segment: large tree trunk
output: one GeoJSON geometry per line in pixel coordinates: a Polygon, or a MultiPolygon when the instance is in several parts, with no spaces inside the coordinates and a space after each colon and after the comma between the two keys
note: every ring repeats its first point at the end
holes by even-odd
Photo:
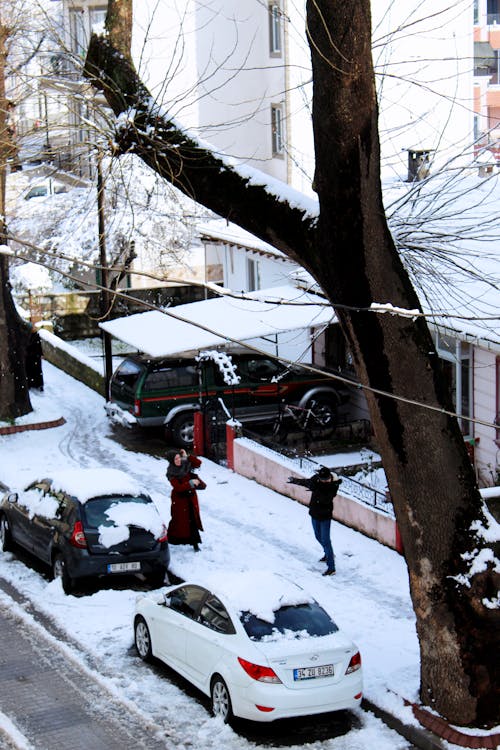
{"type": "MultiPolygon", "coordinates": [[[[12,299],[8,271],[8,261],[6,255],[0,255],[0,420],[11,420],[32,411],[26,373],[26,357],[29,335],[26,325],[17,313],[12,299]]],[[[5,95],[5,78],[6,42],[10,31],[2,24],[0,19],[0,245],[7,245],[4,217],[5,213],[5,196],[7,161],[8,156],[12,154],[12,136],[8,127],[8,107],[5,95]]]]}
{"type": "MultiPolygon", "coordinates": [[[[423,317],[414,321],[400,317],[351,311],[336,308],[354,357],[359,378],[370,387],[436,407],[433,411],[367,391],[371,417],[389,483],[405,551],[421,649],[421,699],[449,718],[459,723],[498,719],[500,702],[493,654],[498,653],[498,611],[488,610],[474,590],[460,585],[456,578],[469,569],[462,556],[473,553],[477,543],[470,524],[482,514],[474,475],[456,419],[442,414],[439,409],[453,410],[429,331],[423,317]]],[[[309,263],[332,303],[367,309],[374,301],[411,309],[421,307],[397,253],[385,220],[381,191],[377,103],[371,59],[370,1],[340,2],[317,0],[309,3],[308,29],[311,40],[314,85],[313,112],[316,159],[315,183],[320,203],[318,238],[309,263]]]]}
{"type": "Polygon", "coordinates": [[[313,118],[316,152],[316,184],[320,205],[319,222],[244,178],[180,131],[174,122],[150,109],[151,99],[122,50],[119,56],[105,39],[92,38],[86,68],[87,74],[103,92],[117,115],[129,107],[133,115],[126,125],[123,117],[115,138],[120,152],[133,151],[160,174],[200,202],[284,251],[313,274],[336,310],[354,356],[358,377],[366,389],[371,416],[387,477],[405,550],[421,652],[421,700],[456,724],[498,723],[500,706],[498,663],[500,632],[497,609],[488,608],[484,601],[494,599],[499,577],[489,563],[481,573],[470,575],[471,566],[485,542],[470,530],[474,521],[484,521],[474,475],[456,419],[442,412],[453,410],[426,321],[366,312],[372,301],[412,309],[421,307],[394,246],[385,219],[381,192],[376,98],[371,60],[370,0],[312,0],[308,4],[308,28],[313,64],[314,86],[313,118]],[[409,401],[425,404],[432,408],[419,407],[409,401]]]}

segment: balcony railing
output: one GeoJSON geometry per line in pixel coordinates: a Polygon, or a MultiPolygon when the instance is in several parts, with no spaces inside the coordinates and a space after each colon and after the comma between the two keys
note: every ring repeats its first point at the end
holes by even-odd
{"type": "Polygon", "coordinates": [[[500,25],[500,13],[488,13],[487,16],[487,25],[500,25]]]}

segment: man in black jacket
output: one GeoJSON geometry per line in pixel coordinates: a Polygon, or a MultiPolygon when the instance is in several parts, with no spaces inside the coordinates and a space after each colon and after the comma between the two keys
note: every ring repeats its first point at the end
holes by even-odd
{"type": "Polygon", "coordinates": [[[333,500],[337,493],[342,480],[337,475],[332,473],[327,467],[321,467],[317,473],[311,478],[301,478],[289,477],[287,482],[308,488],[311,492],[309,511],[315,536],[317,540],[323,548],[324,554],[320,562],[326,562],[327,568],[322,576],[330,576],[335,574],[335,560],[330,535],[330,530],[333,508],[333,500]]]}

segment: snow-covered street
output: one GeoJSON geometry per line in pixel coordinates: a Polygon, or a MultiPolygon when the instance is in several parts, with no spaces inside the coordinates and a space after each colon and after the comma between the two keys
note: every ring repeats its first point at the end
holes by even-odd
{"type": "MultiPolygon", "coordinates": [[[[335,578],[322,578],[321,549],[314,540],[306,508],[205,459],[199,473],[209,486],[200,498],[204,530],[201,553],[195,554],[191,547],[172,546],[170,571],[181,579],[194,578],[205,569],[226,570],[268,569],[291,578],[317,598],[359,646],[363,659],[366,697],[408,723],[416,723],[409,708],[403,706],[402,697],[416,701],[419,675],[418,648],[405,562],[397,553],[339,524],[333,523],[333,540],[338,572],[335,578]]],[[[0,555],[0,575],[53,621],[60,632],[67,633],[74,656],[98,672],[99,679],[126,703],[133,703],[155,725],[178,737],[179,746],[220,747],[221,743],[232,750],[254,747],[261,742],[239,734],[210,716],[206,704],[169,675],[143,664],[133,651],[132,613],[137,591],[102,588],[85,596],[64,596],[59,580],[52,582],[8,552],[0,555]]],[[[165,478],[166,460],[126,450],[112,439],[101,397],[44,362],[45,392],[32,395],[35,413],[24,419],[30,422],[65,417],[66,425],[48,430],[0,436],[0,481],[10,488],[19,488],[56,468],[105,466],[126,470],[148,489],[166,523],[170,516],[170,491],[165,478]]],[[[409,744],[366,711],[358,711],[359,726],[344,736],[313,740],[307,747],[357,750],[406,748],[409,744]]],[[[9,596],[1,593],[2,608],[16,608],[20,617],[31,618],[9,596]]],[[[0,725],[7,731],[9,722],[0,715],[0,725]]],[[[297,738],[297,747],[306,740],[297,738]]]]}

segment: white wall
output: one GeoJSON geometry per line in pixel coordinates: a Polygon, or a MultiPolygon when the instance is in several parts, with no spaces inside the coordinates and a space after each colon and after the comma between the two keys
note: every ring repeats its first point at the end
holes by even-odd
{"type": "Polygon", "coordinates": [[[297,265],[287,258],[278,257],[274,258],[265,256],[237,245],[226,243],[206,243],[207,252],[206,256],[207,264],[215,265],[220,264],[223,269],[223,282],[225,286],[236,291],[249,291],[247,272],[247,258],[251,258],[257,263],[259,278],[259,288],[266,288],[282,286],[290,283],[290,273],[297,270],[297,265]]]}
{"type": "Polygon", "coordinates": [[[196,129],[199,125],[197,84],[198,74],[196,59],[197,36],[196,29],[196,0],[140,0],[134,3],[134,16],[132,46],[132,54],[134,62],[143,81],[157,101],[162,104],[171,116],[178,118],[181,125],[188,129],[196,129]]]}
{"type": "Polygon", "coordinates": [[[200,137],[243,162],[249,162],[279,179],[286,180],[286,158],[272,158],[271,125],[271,104],[283,103],[285,86],[282,57],[272,57],[269,52],[269,25],[267,4],[249,0],[206,0],[203,4],[192,0],[141,0],[135,4],[133,50],[134,59],[145,82],[154,94],[186,128],[199,128],[200,137]]]}
{"type": "MultiPolygon", "coordinates": [[[[490,423],[494,422],[496,415],[496,396],[495,392],[496,364],[496,354],[475,346],[474,351],[474,417],[479,420],[485,421],[490,423]]],[[[488,486],[494,483],[494,477],[500,466],[500,450],[495,443],[495,429],[476,423],[474,427],[474,437],[480,439],[475,451],[476,466],[480,486],[488,486]]]]}

